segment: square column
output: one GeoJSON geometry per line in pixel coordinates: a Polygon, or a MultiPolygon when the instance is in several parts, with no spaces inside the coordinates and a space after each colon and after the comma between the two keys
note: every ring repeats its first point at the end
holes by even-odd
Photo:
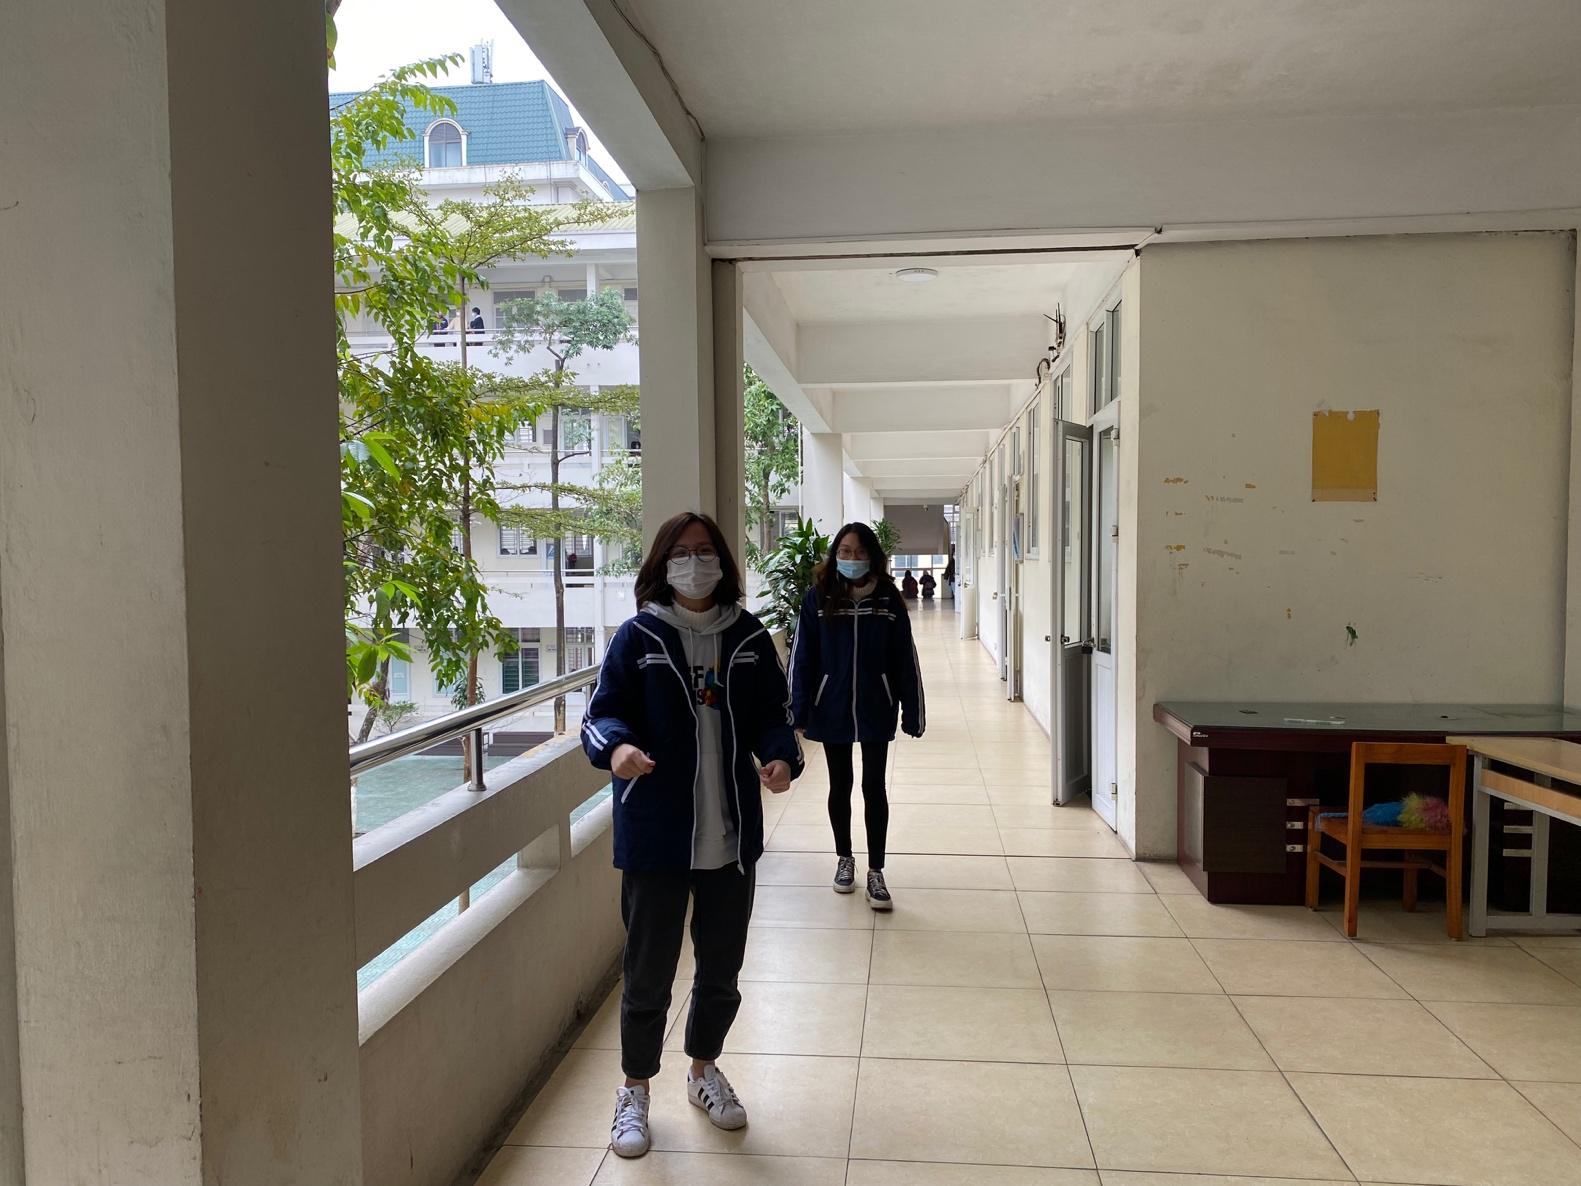
{"type": "Polygon", "coordinates": [[[803,430],[803,516],[812,519],[823,534],[832,534],[845,522],[843,501],[844,497],[843,449],[841,435],[837,433],[816,433],[803,430]]]}
{"type": "Polygon", "coordinates": [[[148,0],[90,21],[74,6],[28,5],[13,12],[0,48],[0,98],[12,116],[10,148],[33,166],[0,174],[0,274],[32,281],[0,286],[0,337],[10,345],[0,392],[0,737],[1,879],[0,986],[0,1182],[89,1186],[356,1186],[362,1174],[342,619],[323,17],[312,5],[148,0]],[[39,296],[44,277],[95,275],[66,315],[39,296]],[[244,267],[233,262],[238,235],[257,239],[244,267]]]}

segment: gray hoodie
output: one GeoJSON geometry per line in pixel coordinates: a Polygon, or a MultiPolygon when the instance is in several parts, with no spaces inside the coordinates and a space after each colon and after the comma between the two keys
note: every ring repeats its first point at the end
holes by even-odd
{"type": "Polygon", "coordinates": [[[722,749],[722,708],[716,695],[724,675],[720,636],[740,617],[741,609],[737,604],[696,613],[678,605],[649,604],[641,608],[678,630],[685,650],[697,718],[699,766],[694,786],[694,836],[692,863],[694,869],[716,869],[735,863],[739,857],[739,839],[725,787],[725,759],[722,749]]]}

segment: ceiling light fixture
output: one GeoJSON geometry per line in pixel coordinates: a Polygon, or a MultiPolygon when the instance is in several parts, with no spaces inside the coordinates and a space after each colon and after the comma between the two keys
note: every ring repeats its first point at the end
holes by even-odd
{"type": "Polygon", "coordinates": [[[910,283],[919,283],[932,281],[938,277],[938,273],[936,269],[921,267],[907,267],[894,272],[894,277],[898,280],[910,283]]]}

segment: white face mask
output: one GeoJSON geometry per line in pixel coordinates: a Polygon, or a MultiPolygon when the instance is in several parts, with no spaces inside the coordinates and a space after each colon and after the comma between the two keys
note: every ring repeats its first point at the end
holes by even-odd
{"type": "Polygon", "coordinates": [[[722,579],[722,566],[719,558],[702,559],[694,555],[668,560],[667,565],[667,581],[674,591],[689,598],[700,600],[708,598],[714,591],[722,579]]]}

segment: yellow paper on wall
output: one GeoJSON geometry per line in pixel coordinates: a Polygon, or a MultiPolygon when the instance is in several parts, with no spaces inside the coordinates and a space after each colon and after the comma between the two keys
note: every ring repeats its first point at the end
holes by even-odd
{"type": "Polygon", "coordinates": [[[1312,501],[1317,502],[1377,502],[1380,412],[1376,410],[1362,411],[1327,411],[1314,413],[1312,437],[1312,501]]]}

